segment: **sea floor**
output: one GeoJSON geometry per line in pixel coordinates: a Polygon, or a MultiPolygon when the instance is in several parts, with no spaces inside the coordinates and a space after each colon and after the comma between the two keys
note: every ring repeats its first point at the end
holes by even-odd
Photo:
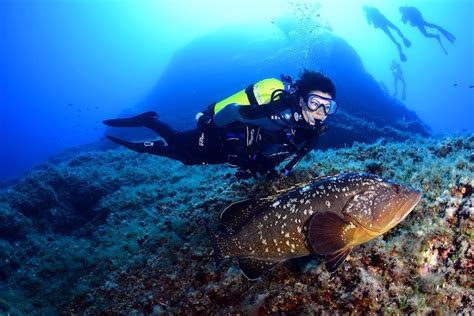
{"type": "Polygon", "coordinates": [[[32,170],[17,183],[0,191],[0,315],[81,315],[238,314],[381,314],[443,314],[471,313],[474,309],[474,136],[438,138],[416,138],[400,143],[355,144],[351,148],[313,152],[299,165],[292,176],[268,181],[263,178],[239,181],[231,175],[236,170],[223,166],[186,166],[168,159],[123,150],[89,151],[54,159],[32,170]],[[350,171],[376,173],[423,191],[422,200],[405,220],[386,234],[355,249],[350,257],[335,274],[328,273],[318,255],[299,262],[281,264],[255,281],[248,280],[240,272],[235,260],[225,259],[217,266],[205,225],[216,225],[221,211],[231,203],[245,198],[267,196],[287,187],[309,182],[318,177],[350,171]]]}

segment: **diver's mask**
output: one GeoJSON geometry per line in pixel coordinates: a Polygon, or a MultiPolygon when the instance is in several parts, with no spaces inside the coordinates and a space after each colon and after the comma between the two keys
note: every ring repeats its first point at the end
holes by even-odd
{"type": "Polygon", "coordinates": [[[318,111],[321,107],[323,110],[325,115],[335,114],[337,112],[338,106],[337,102],[331,98],[327,98],[317,94],[309,94],[304,97],[304,99],[305,103],[308,109],[308,111],[313,112],[318,111]]]}

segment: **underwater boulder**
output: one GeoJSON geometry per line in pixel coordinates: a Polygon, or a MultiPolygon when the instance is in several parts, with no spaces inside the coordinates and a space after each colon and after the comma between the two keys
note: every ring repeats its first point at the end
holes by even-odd
{"type": "Polygon", "coordinates": [[[11,188],[8,192],[0,196],[0,218],[8,229],[2,229],[5,233],[0,233],[0,239],[4,235],[13,240],[19,239],[24,235],[24,231],[16,228],[27,227],[31,226],[42,232],[50,232],[68,234],[89,222],[96,214],[94,208],[99,201],[107,191],[107,185],[98,181],[98,177],[76,166],[81,157],[77,157],[68,161],[69,170],[46,164],[32,171],[11,188]]]}
{"type": "MultiPolygon", "coordinates": [[[[268,77],[277,77],[281,74],[289,74],[295,78],[304,68],[322,71],[334,81],[337,89],[337,98],[340,104],[340,112],[327,122],[337,127],[338,138],[336,142],[322,140],[322,147],[339,147],[343,144],[349,145],[356,141],[361,142],[372,142],[381,137],[394,140],[402,140],[414,134],[429,136],[429,127],[419,119],[415,112],[407,109],[405,105],[382,89],[377,81],[365,70],[358,54],[344,39],[323,28],[304,35],[287,38],[278,35],[272,38],[259,34],[254,30],[227,27],[196,39],[176,53],[148,96],[133,108],[125,110],[120,116],[125,116],[149,110],[156,110],[163,120],[172,123],[177,129],[187,129],[191,126],[195,126],[194,118],[196,113],[204,109],[213,102],[223,99],[255,82],[268,77]],[[367,125],[374,125],[370,132],[353,133],[367,125]],[[347,121],[347,116],[354,118],[347,121]]],[[[117,130],[106,131],[117,136],[134,133],[144,137],[154,137],[154,134],[135,129],[117,130]]],[[[331,131],[326,134],[332,137],[336,134],[331,131]]]]}
{"type": "Polygon", "coordinates": [[[32,225],[31,220],[11,207],[6,203],[0,201],[0,239],[8,240],[10,241],[23,239],[28,233],[32,231],[32,225]]]}

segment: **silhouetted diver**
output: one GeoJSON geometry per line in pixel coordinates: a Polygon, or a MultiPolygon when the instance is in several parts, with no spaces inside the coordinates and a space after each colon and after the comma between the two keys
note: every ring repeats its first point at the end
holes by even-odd
{"type": "Polygon", "coordinates": [[[401,81],[403,88],[402,93],[402,97],[401,95],[402,100],[405,100],[406,96],[406,87],[405,82],[400,64],[395,61],[392,61],[392,64],[390,68],[394,78],[394,87],[395,91],[393,95],[395,97],[397,97],[398,93],[398,82],[401,81]]]}
{"type": "Polygon", "coordinates": [[[455,41],[456,37],[452,34],[439,26],[429,22],[425,21],[420,12],[417,8],[405,6],[406,7],[399,7],[399,10],[402,15],[402,20],[405,25],[408,21],[413,26],[417,27],[424,36],[428,38],[436,38],[438,41],[441,47],[447,56],[447,52],[444,47],[438,34],[431,34],[426,31],[425,27],[435,28],[442,34],[452,43],[455,41]]]}
{"type": "Polygon", "coordinates": [[[395,39],[391,33],[389,29],[390,28],[394,29],[402,39],[405,46],[410,48],[411,42],[407,39],[406,39],[399,29],[382,14],[381,14],[379,10],[373,7],[367,6],[363,6],[363,9],[365,12],[368,24],[374,26],[374,28],[381,28],[393,42],[394,42],[398,49],[401,61],[404,62],[406,61],[406,56],[403,54],[401,46],[395,39]]]}

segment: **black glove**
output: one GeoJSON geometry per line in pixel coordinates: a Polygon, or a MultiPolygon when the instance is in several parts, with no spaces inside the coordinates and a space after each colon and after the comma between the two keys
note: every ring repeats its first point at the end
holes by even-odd
{"type": "Polygon", "coordinates": [[[197,124],[201,131],[206,132],[215,127],[215,123],[214,122],[213,117],[210,113],[206,112],[202,114],[204,115],[199,116],[198,121],[197,119],[197,124]]]}
{"type": "Polygon", "coordinates": [[[197,124],[200,129],[204,132],[208,131],[216,126],[213,119],[214,115],[214,109],[215,103],[211,103],[204,111],[200,112],[196,115],[197,124]]]}

